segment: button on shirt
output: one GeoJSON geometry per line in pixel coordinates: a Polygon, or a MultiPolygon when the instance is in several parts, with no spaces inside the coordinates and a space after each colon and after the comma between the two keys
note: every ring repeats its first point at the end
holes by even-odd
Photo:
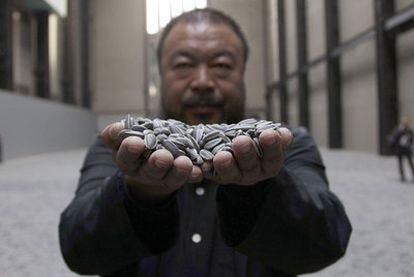
{"type": "Polygon", "coordinates": [[[202,187],[200,186],[196,188],[195,191],[196,195],[201,196],[203,196],[205,192],[205,189],[202,187]]]}
{"type": "Polygon", "coordinates": [[[216,195],[217,185],[204,181],[200,184],[187,184],[177,194],[177,200],[180,217],[180,228],[178,240],[171,249],[164,253],[160,256],[143,259],[138,266],[141,273],[147,273],[151,276],[151,271],[158,263],[161,272],[161,276],[179,276],[197,276],[201,272],[209,272],[208,276],[234,276],[234,259],[233,255],[237,255],[236,260],[240,255],[226,245],[221,238],[219,231],[216,214],[216,203],[215,199],[216,195]],[[163,271],[168,269],[168,273],[163,271]]]}

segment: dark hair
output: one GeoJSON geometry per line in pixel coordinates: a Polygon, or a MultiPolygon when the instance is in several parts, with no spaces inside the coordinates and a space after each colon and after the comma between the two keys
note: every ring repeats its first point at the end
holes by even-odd
{"type": "Polygon", "coordinates": [[[162,52],[166,38],[175,25],[182,22],[187,23],[195,23],[199,22],[208,21],[218,24],[224,24],[231,28],[241,41],[244,49],[244,64],[246,64],[248,57],[249,51],[249,47],[247,41],[243,32],[237,22],[232,18],[228,15],[222,12],[215,9],[209,8],[205,8],[203,9],[197,9],[184,13],[170,21],[165,28],[162,33],[157,47],[157,53],[158,63],[160,64],[161,60],[162,52]]]}

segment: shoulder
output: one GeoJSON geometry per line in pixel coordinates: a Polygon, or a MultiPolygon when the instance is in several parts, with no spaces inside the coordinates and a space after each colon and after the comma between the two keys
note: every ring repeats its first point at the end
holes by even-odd
{"type": "Polygon", "coordinates": [[[305,148],[313,146],[317,147],[316,146],[316,144],[313,138],[306,127],[297,127],[293,128],[290,128],[291,131],[293,136],[293,141],[291,146],[290,149],[301,148],[305,147],[305,148]]]}

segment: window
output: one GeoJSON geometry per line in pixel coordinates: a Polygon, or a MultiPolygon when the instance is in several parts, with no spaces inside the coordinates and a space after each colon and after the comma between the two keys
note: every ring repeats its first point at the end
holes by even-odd
{"type": "Polygon", "coordinates": [[[147,20],[146,25],[148,34],[156,34],[169,23],[170,20],[184,12],[192,10],[198,8],[205,8],[207,5],[207,0],[146,0],[146,12],[147,20]]]}

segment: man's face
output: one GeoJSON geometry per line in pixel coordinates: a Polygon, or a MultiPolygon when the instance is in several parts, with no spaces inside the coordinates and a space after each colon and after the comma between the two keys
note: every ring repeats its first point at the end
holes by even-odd
{"type": "Polygon", "coordinates": [[[160,62],[162,94],[162,105],[164,113],[167,118],[174,118],[192,125],[200,123],[217,123],[222,122],[233,123],[242,119],[244,114],[245,88],[243,79],[244,69],[243,46],[236,34],[226,24],[217,24],[204,21],[193,24],[189,23],[179,23],[173,27],[165,40],[160,62]]]}

